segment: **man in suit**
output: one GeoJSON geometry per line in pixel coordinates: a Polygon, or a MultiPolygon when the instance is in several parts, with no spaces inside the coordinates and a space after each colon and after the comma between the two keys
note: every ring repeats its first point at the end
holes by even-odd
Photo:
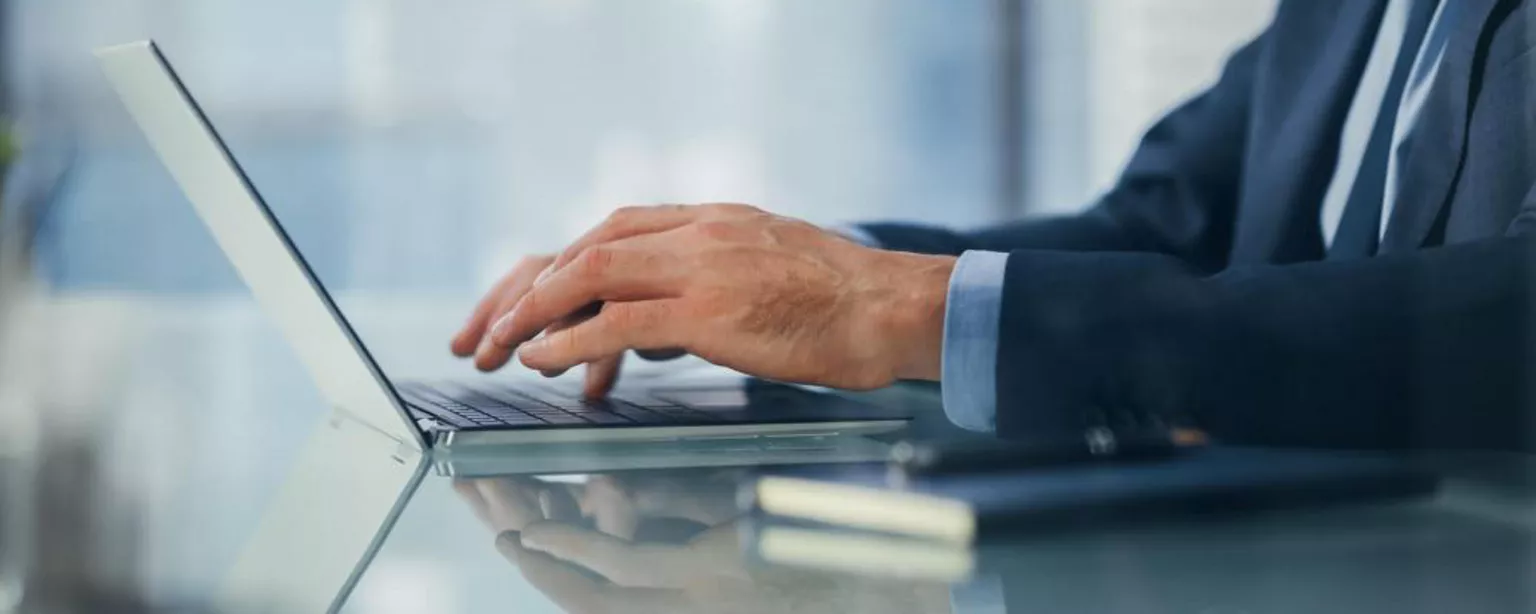
{"type": "Polygon", "coordinates": [[[525,365],[550,372],[589,363],[589,394],[611,387],[622,351],[676,348],[758,376],[864,389],[900,379],[941,380],[946,412],[960,425],[1012,437],[1150,420],[1196,426],[1233,441],[1337,445],[1521,446],[1530,443],[1531,295],[1536,267],[1536,164],[1531,96],[1536,10],[1522,0],[1288,0],[1266,31],[1231,57],[1219,81],[1152,127],[1115,187],[1083,215],[1004,224],[972,232],[876,223],[838,234],[738,204],[624,208],[555,257],[527,259],[491,292],[454,342],[454,350],[493,370],[516,354],[525,365]]]}

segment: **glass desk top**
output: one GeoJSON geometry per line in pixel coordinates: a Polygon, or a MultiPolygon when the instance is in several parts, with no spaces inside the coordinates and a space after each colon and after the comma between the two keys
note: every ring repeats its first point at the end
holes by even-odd
{"type": "MultiPolygon", "coordinates": [[[[18,355],[12,336],[5,373],[28,383],[3,387],[13,453],[5,461],[7,526],[0,572],[26,578],[28,600],[62,611],[402,612],[1199,612],[1511,612],[1536,610],[1536,459],[1507,455],[1436,455],[1447,476],[1435,497],[1407,502],[1022,535],[959,549],[842,541],[811,556],[764,551],[762,522],[738,513],[737,492],[753,470],[691,462],[689,449],[661,450],[678,461],[657,465],[656,454],[616,454],[610,449],[564,449],[555,455],[582,462],[580,473],[549,473],[548,454],[535,466],[529,449],[460,458],[412,457],[393,442],[329,414],[273,332],[244,304],[55,303],[35,335],[56,335],[49,350],[18,355]]],[[[881,402],[901,403],[920,412],[913,434],[942,438],[962,436],[945,424],[933,389],[900,387],[872,393],[881,402]]],[[[452,374],[455,365],[434,356],[417,372],[452,374]]],[[[423,307],[407,320],[453,323],[423,307]]],[[[402,329],[422,345],[441,331],[402,329]]]]}

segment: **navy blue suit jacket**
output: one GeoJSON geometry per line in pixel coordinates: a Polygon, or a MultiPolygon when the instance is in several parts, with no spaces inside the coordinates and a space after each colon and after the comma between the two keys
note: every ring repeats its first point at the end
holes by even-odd
{"type": "Polygon", "coordinates": [[[1536,9],[1519,0],[1445,0],[1459,19],[1403,163],[1399,196],[1376,258],[1346,262],[1323,261],[1319,207],[1333,171],[1343,124],[1387,0],[1288,0],[1265,33],[1231,57],[1217,85],[1163,118],[1146,136],[1116,186],[1086,213],[1072,217],[1011,223],[966,233],[896,224],[866,226],[885,247],[950,255],[973,249],[1009,252],[997,366],[998,430],[1004,436],[1082,427],[1104,421],[1166,420],[1192,422],[1229,441],[1356,446],[1529,447],[1533,441],[1532,384],[1536,379],[1533,290],[1536,281],[1536,105],[1532,93],[1536,64],[1536,9]]]}

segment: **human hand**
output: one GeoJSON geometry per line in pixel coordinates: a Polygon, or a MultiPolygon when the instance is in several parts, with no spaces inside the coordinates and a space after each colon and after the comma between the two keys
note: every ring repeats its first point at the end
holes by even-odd
{"type": "Polygon", "coordinates": [[[648,519],[675,519],[707,527],[727,523],[738,515],[736,499],[736,476],[731,473],[712,471],[708,472],[671,472],[664,474],[636,474],[624,477],[596,475],[579,485],[544,481],[530,477],[513,476],[454,481],[453,489],[469,506],[479,520],[492,532],[521,531],[528,525],[545,520],[572,522],[588,518],[598,531],[625,539],[635,539],[642,524],[648,519]]]}
{"type": "Polygon", "coordinates": [[[556,254],[525,256],[484,295],[468,319],[451,341],[451,352],[460,357],[476,357],[476,366],[487,371],[498,368],[507,361],[504,356],[498,363],[493,360],[496,355],[488,353],[490,342],[488,335],[490,326],[502,318],[533,285],[555,260],[556,254]]]}
{"type": "Polygon", "coordinates": [[[532,478],[505,477],[455,481],[452,486],[457,495],[468,504],[475,516],[492,532],[520,531],[530,524],[554,518],[569,518],[577,515],[571,493],[561,484],[548,484],[532,478]]]}
{"type": "Polygon", "coordinates": [[[538,590],[570,614],[607,613],[660,613],[673,614],[731,612],[770,613],[829,612],[897,614],[941,614],[950,612],[947,586],[937,584],[875,580],[848,575],[775,568],[756,569],[746,564],[734,524],[715,528],[682,545],[638,544],[554,521],[530,525],[522,534],[504,533],[496,539],[496,548],[538,590]]]}
{"type": "Polygon", "coordinates": [[[559,254],[536,284],[509,284],[487,314],[505,311],[481,346],[476,365],[494,370],[515,351],[523,364],[548,373],[582,364],[604,364],[628,350],[681,349],[714,363],[770,379],[854,389],[877,388],[900,378],[933,380],[938,378],[945,297],[955,258],[885,251],[865,247],[812,225],[741,204],[622,208],[559,254]],[[602,305],[592,317],[573,322],[571,318],[594,305],[602,305]]]}
{"type": "Polygon", "coordinates": [[[549,521],[532,524],[520,533],[502,533],[495,542],[497,550],[512,563],[529,583],[567,612],[578,614],[593,612],[713,612],[728,604],[739,607],[751,601],[752,606],[737,611],[789,611],[785,608],[767,607],[776,601],[789,601],[783,596],[778,597],[756,585],[744,566],[735,525],[716,527],[683,544],[639,543],[560,522],[549,521]]]}
{"type": "Polygon", "coordinates": [[[943,587],[910,586],[780,568],[755,569],[746,564],[736,526],[739,513],[733,497],[739,477],[728,471],[629,474],[625,476],[594,476],[583,485],[549,484],[526,478],[501,478],[460,482],[455,486],[497,536],[496,549],[516,566],[526,580],[567,612],[793,612],[808,611],[883,612],[943,612],[948,601],[943,587]],[[683,539],[646,537],[642,524],[670,521],[687,521],[703,528],[683,539]],[[570,497],[563,511],[550,504],[550,488],[570,497]],[[577,525],[583,515],[591,520],[592,529],[577,525]],[[546,501],[541,512],[529,502],[535,499],[546,501]]]}
{"type": "MultiPolygon", "coordinates": [[[[527,256],[521,260],[485,294],[461,329],[451,340],[451,352],[462,358],[475,357],[475,366],[483,371],[492,371],[500,368],[509,360],[511,353],[491,344],[488,334],[491,324],[502,318],[548,269],[555,259],[555,254],[527,256]]],[[[585,388],[587,396],[596,398],[606,395],[616,382],[621,368],[622,354],[588,363],[585,388]]],[[[574,314],[551,326],[550,332],[561,330],[590,317],[591,312],[574,314]]],[[[676,357],[677,353],[657,352],[646,357],[658,359],[676,357]]],[[[546,371],[545,376],[559,375],[558,371],[546,371]]]]}
{"type": "Polygon", "coordinates": [[[746,581],[732,521],[736,518],[734,478],[721,472],[688,472],[620,477],[597,475],[578,485],[551,483],[524,477],[490,478],[455,482],[454,489],[497,538],[497,549],[521,570],[535,586],[571,612],[626,611],[679,611],[684,586],[706,587],[725,580],[746,581]],[[681,543],[639,542],[642,524],[659,520],[689,521],[705,530],[681,543]],[[577,526],[585,516],[594,529],[577,526]],[[602,584],[593,574],[600,574],[612,584],[602,584]]]}

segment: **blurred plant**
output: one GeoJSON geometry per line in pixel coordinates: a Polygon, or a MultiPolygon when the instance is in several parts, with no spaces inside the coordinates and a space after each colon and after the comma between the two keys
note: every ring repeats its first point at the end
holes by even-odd
{"type": "MultiPolygon", "coordinates": [[[[16,296],[16,286],[23,276],[33,236],[29,215],[25,215],[20,204],[23,200],[7,189],[10,185],[11,171],[19,154],[19,149],[11,123],[0,124],[0,323],[5,322],[4,318],[16,296]]],[[[4,329],[0,327],[0,339],[4,338],[4,329]]]]}
{"type": "Polygon", "coordinates": [[[19,605],[23,595],[23,588],[33,549],[33,508],[35,424],[26,408],[25,392],[9,367],[17,360],[15,349],[7,343],[17,325],[12,316],[15,306],[23,292],[29,239],[4,189],[18,151],[13,131],[6,123],[0,126],[0,611],[9,611],[19,605]]]}

